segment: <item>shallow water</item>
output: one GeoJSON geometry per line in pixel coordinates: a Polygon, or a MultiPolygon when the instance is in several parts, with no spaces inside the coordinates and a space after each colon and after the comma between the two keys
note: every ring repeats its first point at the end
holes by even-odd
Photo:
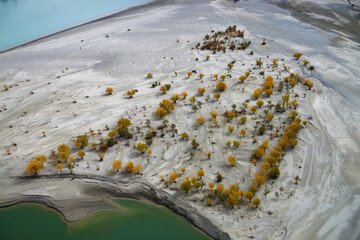
{"type": "Polygon", "coordinates": [[[125,8],[141,4],[150,0],[63,0],[59,1],[53,0],[0,0],[0,51],[4,50],[58,31],[66,29],[97,18],[113,13],[125,8]]]}
{"type": "Polygon", "coordinates": [[[94,213],[82,221],[74,223],[66,223],[58,213],[53,210],[37,204],[24,204],[0,210],[0,239],[12,240],[19,239],[29,239],[39,240],[46,239],[59,240],[66,239],[70,240],[115,239],[129,240],[146,239],[153,240],[170,239],[204,240],[210,238],[195,228],[183,218],[173,213],[164,207],[160,207],[154,204],[131,200],[114,200],[122,207],[118,210],[106,210],[94,213]]]}

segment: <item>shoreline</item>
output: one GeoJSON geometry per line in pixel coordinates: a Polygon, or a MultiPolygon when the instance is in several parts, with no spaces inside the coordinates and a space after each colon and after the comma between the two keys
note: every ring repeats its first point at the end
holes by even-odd
{"type": "Polygon", "coordinates": [[[123,14],[129,13],[143,8],[144,9],[156,6],[157,5],[164,2],[169,2],[169,0],[150,0],[149,2],[142,4],[129,7],[123,9],[119,11],[92,20],[76,25],[72,27],[68,28],[40,37],[12,47],[2,50],[0,50],[0,54],[4,53],[24,47],[28,46],[32,44],[37,43],[48,38],[53,37],[59,34],[79,28],[87,25],[99,22],[113,18],[123,14]]]}
{"type": "MultiPolygon", "coordinates": [[[[5,208],[14,206],[20,204],[30,203],[41,204],[58,212],[66,222],[75,222],[83,220],[91,214],[95,212],[107,209],[115,209],[117,208],[110,198],[118,198],[140,200],[147,200],[158,205],[164,206],[176,214],[183,217],[195,227],[213,239],[230,239],[230,236],[208,219],[195,211],[193,207],[163,191],[155,188],[151,185],[145,182],[134,181],[130,183],[126,181],[120,181],[121,186],[114,180],[110,178],[95,175],[67,174],[60,175],[55,174],[41,175],[37,178],[24,176],[14,177],[17,181],[24,181],[28,182],[32,178],[31,185],[35,182],[43,182],[45,178],[47,182],[52,181],[51,186],[60,183],[57,179],[70,181],[77,186],[80,196],[76,199],[68,196],[64,199],[58,199],[57,197],[44,194],[36,194],[32,195],[24,194],[17,195],[7,199],[0,199],[0,208],[5,208]],[[95,200],[90,199],[95,198],[95,200]]],[[[59,191],[56,193],[62,195],[59,191]]]]}

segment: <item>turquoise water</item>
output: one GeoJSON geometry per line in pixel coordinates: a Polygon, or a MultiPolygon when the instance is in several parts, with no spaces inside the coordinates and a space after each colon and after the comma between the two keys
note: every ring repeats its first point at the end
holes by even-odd
{"type": "Polygon", "coordinates": [[[122,206],[122,210],[110,210],[100,211],[91,215],[84,220],[74,223],[67,223],[63,221],[61,216],[55,211],[40,205],[34,204],[24,204],[16,206],[10,208],[0,209],[0,239],[5,240],[18,240],[22,239],[31,240],[110,240],[118,239],[125,240],[210,240],[210,238],[195,228],[183,218],[177,215],[165,208],[153,204],[130,200],[115,200],[118,204],[122,206]]]}
{"type": "Polygon", "coordinates": [[[139,5],[143,3],[149,2],[149,0],[0,0],[0,51],[10,48],[15,46],[70,27],[113,13],[131,6],[139,5]]]}

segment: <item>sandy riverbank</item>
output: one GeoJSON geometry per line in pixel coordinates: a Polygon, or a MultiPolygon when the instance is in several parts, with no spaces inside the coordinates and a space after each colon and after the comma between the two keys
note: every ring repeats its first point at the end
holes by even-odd
{"type": "MultiPolygon", "coordinates": [[[[0,166],[0,198],[25,195],[46,196],[51,192],[57,200],[75,196],[81,199],[82,193],[76,185],[88,184],[77,180],[74,186],[63,192],[66,180],[45,182],[39,181],[15,181],[12,176],[24,175],[27,162],[36,155],[47,154],[61,143],[72,145],[75,136],[93,130],[104,134],[94,136],[92,140],[107,136],[106,125],[112,128],[120,117],[131,117],[134,127],[149,118],[155,126],[162,123],[153,116],[159,101],[174,93],[188,91],[189,96],[196,95],[197,87],[206,87],[208,92],[215,83],[209,75],[226,73],[226,63],[236,60],[232,79],[228,79],[228,89],[218,103],[205,103],[205,99],[198,96],[205,104],[196,114],[188,107],[179,102],[176,110],[166,118],[177,125],[179,132],[188,131],[192,137],[196,134],[203,150],[211,150],[213,154],[211,162],[207,161],[200,152],[191,162],[189,144],[167,138],[152,145],[153,153],[150,163],[122,143],[109,151],[100,163],[95,152],[90,151],[74,170],[75,174],[86,174],[106,176],[114,159],[121,159],[125,163],[131,160],[144,163],[143,176],[130,176],[124,173],[108,177],[117,183],[133,180],[147,182],[192,206],[198,212],[229,233],[232,239],[246,239],[253,237],[265,239],[321,239],[358,238],[360,202],[358,181],[360,169],[358,155],[360,151],[360,117],[357,94],[359,70],[356,64],[359,60],[358,45],[350,39],[334,42],[339,40],[337,36],[296,20],[288,11],[262,1],[203,1],[195,1],[158,1],[142,7],[137,7],[105,19],[75,28],[0,54],[0,83],[12,86],[9,90],[0,92],[0,142],[2,147],[0,166]],[[299,143],[295,150],[289,151],[280,166],[281,176],[272,186],[268,185],[269,194],[263,198],[264,187],[258,190],[262,202],[260,208],[255,210],[245,206],[232,210],[222,206],[207,207],[200,200],[201,194],[193,193],[189,196],[164,186],[160,181],[159,175],[169,176],[173,168],[187,167],[186,175],[193,176],[200,167],[205,169],[205,182],[214,181],[218,171],[224,175],[223,185],[238,182],[243,189],[249,184],[248,169],[256,170],[249,161],[248,156],[253,148],[251,138],[244,140],[238,154],[239,166],[233,170],[226,165],[223,157],[230,153],[223,146],[230,136],[225,131],[218,131],[212,127],[192,128],[195,118],[216,108],[219,112],[235,102],[239,107],[263,79],[259,76],[243,85],[234,83],[238,76],[253,67],[257,58],[262,58],[267,65],[272,58],[283,59],[292,71],[314,80],[315,91],[295,90],[301,96],[306,93],[307,97],[298,99],[300,106],[297,110],[310,124],[299,133],[299,143]],[[248,51],[212,55],[209,62],[203,61],[210,52],[192,51],[191,48],[213,29],[217,31],[234,24],[245,31],[245,39],[253,41],[248,51]],[[309,72],[292,59],[292,53],[299,50],[315,67],[317,71],[309,72]],[[166,96],[150,86],[155,81],[172,84],[172,88],[166,96]],[[195,69],[206,74],[203,83],[196,76],[187,80],[186,72],[195,69]],[[130,100],[122,94],[128,89],[137,89],[138,93],[130,100]],[[104,96],[105,87],[114,87],[113,96],[104,96]],[[278,198],[274,195],[281,186],[285,189],[278,198]],[[293,179],[297,174],[302,180],[297,186],[293,179]],[[146,79],[147,72],[155,74],[153,79],[146,79]],[[175,78],[173,71],[179,72],[179,76],[175,78]],[[242,183],[241,177],[246,177],[246,182],[242,183]],[[46,131],[46,137],[42,136],[41,131],[46,131]],[[261,45],[265,38],[267,45],[261,45]],[[253,56],[249,55],[250,50],[254,52],[253,56]],[[11,154],[7,155],[7,147],[11,154]]],[[[83,215],[90,212],[93,206],[111,208],[108,202],[95,194],[92,198],[95,204],[84,205],[83,215]]],[[[45,164],[44,174],[57,174],[50,162],[45,164]]],[[[250,129],[254,126],[249,123],[246,127],[250,129]]],[[[273,74],[269,68],[265,74],[273,74]]],[[[259,143],[266,137],[258,137],[259,143]]]]}

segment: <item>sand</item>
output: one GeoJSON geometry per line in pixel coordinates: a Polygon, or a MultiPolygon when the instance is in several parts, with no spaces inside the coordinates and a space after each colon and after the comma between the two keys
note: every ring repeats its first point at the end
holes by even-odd
{"type": "MultiPolygon", "coordinates": [[[[146,156],[138,154],[122,142],[107,153],[103,162],[99,162],[95,152],[88,150],[85,157],[74,170],[74,174],[88,174],[106,176],[114,159],[122,159],[124,164],[130,160],[144,163],[143,176],[129,176],[123,172],[109,177],[115,181],[142,181],[183,201],[230,235],[231,239],[247,239],[252,236],[261,239],[356,239],[360,236],[358,218],[360,209],[359,182],[360,167],[358,155],[360,151],[359,70],[359,46],[353,36],[345,31],[340,33],[304,23],[301,18],[293,15],[294,8],[280,5],[284,8],[262,1],[159,1],[141,7],[137,7],[101,20],[75,28],[0,54],[0,83],[11,86],[8,91],[0,91],[0,130],[2,151],[0,165],[0,199],[31,195],[46,197],[57,191],[51,189],[58,181],[48,181],[47,187],[37,187],[38,181],[21,184],[13,179],[24,175],[27,162],[37,155],[48,154],[61,143],[66,143],[75,148],[71,143],[77,135],[100,129],[102,136],[96,134],[91,141],[107,136],[106,125],[113,129],[119,117],[130,117],[133,122],[132,130],[147,119],[151,119],[155,127],[161,124],[153,115],[160,100],[168,98],[171,93],[189,92],[189,96],[195,95],[197,87],[205,87],[212,96],[212,86],[217,82],[210,78],[210,74],[225,74],[228,61],[237,60],[226,93],[217,103],[206,103],[205,97],[197,97],[205,104],[194,114],[190,106],[179,102],[175,111],[167,116],[168,121],[176,124],[179,132],[188,131],[192,138],[196,133],[202,150],[210,150],[214,153],[209,163],[200,151],[191,161],[189,144],[169,137],[159,140],[151,147],[153,151],[150,163],[145,163],[146,156]],[[236,182],[245,188],[250,180],[247,171],[251,166],[248,157],[253,148],[250,138],[242,142],[241,153],[224,150],[225,141],[236,137],[208,126],[196,129],[193,125],[195,118],[203,115],[209,120],[208,112],[214,108],[219,112],[235,103],[240,106],[262,80],[259,76],[243,85],[235,83],[238,76],[255,65],[255,59],[261,58],[267,63],[273,58],[282,59],[293,71],[309,78],[315,82],[315,91],[296,90],[299,95],[306,93],[307,97],[298,99],[300,106],[297,110],[304,119],[309,118],[308,126],[298,135],[299,144],[295,149],[288,152],[280,166],[281,176],[273,185],[265,185],[270,192],[265,199],[262,193],[265,187],[260,188],[261,207],[255,210],[245,206],[233,210],[220,205],[207,208],[201,200],[201,194],[194,193],[189,196],[165,187],[160,181],[159,175],[169,176],[173,168],[187,167],[186,175],[193,176],[201,166],[205,171],[205,182],[213,181],[218,171],[225,175],[224,186],[236,182]],[[210,53],[190,49],[213,29],[222,30],[234,24],[245,31],[245,38],[253,42],[249,50],[212,55],[208,63],[204,57],[210,53]],[[291,57],[295,51],[300,51],[315,67],[315,71],[307,71],[291,57]],[[172,84],[172,88],[165,96],[150,86],[155,81],[172,84]],[[224,159],[228,154],[238,154],[241,163],[234,170],[228,167],[224,159]],[[187,80],[186,72],[196,70],[205,74],[204,83],[195,76],[187,80]],[[137,94],[131,99],[124,96],[125,90],[138,89],[137,94]],[[105,87],[113,87],[114,95],[105,96],[105,87]],[[278,199],[274,196],[281,186],[285,188],[278,199]],[[293,178],[300,175],[301,181],[296,185],[293,178]],[[145,78],[148,72],[155,74],[153,79],[145,78]],[[245,176],[246,182],[242,184],[240,176],[245,176]],[[268,42],[265,46],[261,44],[264,38],[268,42]],[[179,73],[179,77],[174,77],[174,71],[179,73]],[[46,137],[42,137],[42,131],[46,131],[46,137]],[[250,50],[254,52],[253,56],[249,55],[250,50]],[[10,148],[10,155],[5,151],[10,148]]],[[[82,189],[74,184],[70,193],[62,192],[62,199],[68,198],[82,189]]],[[[56,174],[49,160],[42,174],[56,174]]],[[[296,1],[298,9],[304,1],[296,1]]],[[[319,11],[315,12],[317,18],[321,18],[319,11]]],[[[341,1],[333,1],[337,4],[346,4],[341,1]]],[[[248,122],[247,129],[254,126],[248,122]]],[[[322,26],[333,27],[322,22],[322,26]]],[[[131,145],[139,141],[132,140],[131,145]]],[[[236,125],[237,130],[243,127],[236,125]]],[[[186,176],[181,176],[179,182],[186,176]]]]}

